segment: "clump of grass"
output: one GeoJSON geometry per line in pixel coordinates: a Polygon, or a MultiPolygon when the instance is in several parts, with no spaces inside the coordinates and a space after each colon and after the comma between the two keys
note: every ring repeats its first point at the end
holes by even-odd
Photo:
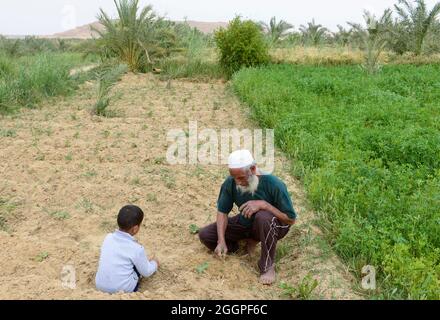
{"type": "Polygon", "coordinates": [[[70,214],[68,212],[64,211],[54,211],[49,213],[52,217],[58,220],[65,220],[70,218],[70,214]]]}
{"type": "Polygon", "coordinates": [[[110,92],[114,85],[119,81],[121,77],[127,70],[127,65],[102,65],[96,73],[97,87],[97,100],[92,109],[92,114],[103,116],[110,116],[113,114],[107,110],[111,99],[110,92]]]}
{"type": "Polygon", "coordinates": [[[210,61],[196,60],[188,60],[184,58],[173,57],[162,61],[160,66],[162,70],[161,79],[165,80],[183,78],[187,78],[201,81],[209,79],[221,79],[226,78],[225,72],[218,63],[210,61]]]}
{"type": "Polygon", "coordinates": [[[90,199],[86,198],[83,198],[78,202],[77,207],[83,209],[85,213],[90,213],[94,211],[94,204],[90,199]]]}
{"type": "Polygon", "coordinates": [[[15,210],[17,206],[17,204],[9,200],[4,199],[0,198],[0,230],[5,231],[9,230],[8,229],[8,221],[11,216],[15,210]]]}
{"type": "Polygon", "coordinates": [[[304,277],[300,282],[296,288],[284,282],[280,283],[280,288],[283,289],[283,294],[292,298],[292,299],[307,300],[313,299],[313,292],[318,285],[318,281],[312,277],[310,273],[304,277]]]}
{"type": "Polygon", "coordinates": [[[292,248],[292,244],[291,244],[287,242],[279,242],[276,248],[276,252],[275,259],[276,263],[277,263],[291,252],[292,248]]]}
{"type": "Polygon", "coordinates": [[[148,193],[146,197],[146,200],[150,202],[157,202],[157,198],[155,194],[153,193],[148,193]]]}
{"type": "Polygon", "coordinates": [[[104,221],[100,224],[100,228],[104,231],[107,232],[111,232],[117,229],[117,225],[113,222],[107,221],[108,220],[104,221]]]}
{"type": "Polygon", "coordinates": [[[17,136],[16,131],[12,129],[0,129],[0,137],[8,137],[13,138],[17,136]]]}

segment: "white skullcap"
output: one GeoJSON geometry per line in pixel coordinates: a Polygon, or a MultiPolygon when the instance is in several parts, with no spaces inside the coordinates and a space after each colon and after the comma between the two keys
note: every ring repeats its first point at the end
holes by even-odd
{"type": "Polygon", "coordinates": [[[243,168],[249,166],[256,164],[255,163],[254,159],[250,151],[246,150],[237,150],[230,154],[229,158],[228,159],[228,166],[230,169],[234,169],[243,168]]]}

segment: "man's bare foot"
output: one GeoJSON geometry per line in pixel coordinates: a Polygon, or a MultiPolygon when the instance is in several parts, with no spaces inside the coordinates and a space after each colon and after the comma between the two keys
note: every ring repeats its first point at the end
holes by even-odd
{"type": "Polygon", "coordinates": [[[253,239],[247,239],[247,243],[246,247],[247,253],[249,256],[253,256],[256,248],[256,246],[259,242],[253,239]]]}
{"type": "Polygon", "coordinates": [[[270,285],[274,283],[276,279],[275,266],[273,266],[269,268],[268,271],[260,276],[260,283],[264,284],[265,285],[270,285]]]}

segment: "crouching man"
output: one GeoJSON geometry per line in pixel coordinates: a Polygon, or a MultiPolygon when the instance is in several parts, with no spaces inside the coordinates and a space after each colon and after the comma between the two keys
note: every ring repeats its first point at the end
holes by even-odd
{"type": "Polygon", "coordinates": [[[290,226],[294,224],[297,216],[285,184],[278,178],[272,175],[263,175],[259,170],[249,150],[239,150],[232,153],[228,159],[228,164],[230,176],[226,178],[220,190],[217,205],[217,221],[201,229],[199,233],[200,241],[219,256],[235,252],[239,249],[238,241],[247,239],[247,250],[250,255],[257,244],[261,241],[261,254],[258,264],[261,273],[260,282],[267,285],[272,284],[276,278],[274,261],[277,241],[285,237],[289,230],[290,226]],[[240,213],[233,217],[227,217],[235,203],[239,209],[240,213]]]}

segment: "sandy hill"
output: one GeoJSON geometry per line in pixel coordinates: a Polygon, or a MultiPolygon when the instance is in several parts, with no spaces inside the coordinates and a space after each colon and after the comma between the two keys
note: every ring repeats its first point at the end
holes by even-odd
{"type": "MultiPolygon", "coordinates": [[[[51,38],[62,38],[83,39],[89,39],[97,35],[96,32],[91,31],[91,26],[99,30],[102,29],[102,25],[98,22],[95,22],[78,27],[74,29],[59,33],[54,34],[46,37],[51,38]]],[[[222,22],[212,22],[190,21],[186,21],[190,26],[198,29],[204,33],[210,33],[217,29],[221,27],[226,27],[228,23],[222,22]]],[[[182,22],[181,20],[176,22],[182,22]]]]}

